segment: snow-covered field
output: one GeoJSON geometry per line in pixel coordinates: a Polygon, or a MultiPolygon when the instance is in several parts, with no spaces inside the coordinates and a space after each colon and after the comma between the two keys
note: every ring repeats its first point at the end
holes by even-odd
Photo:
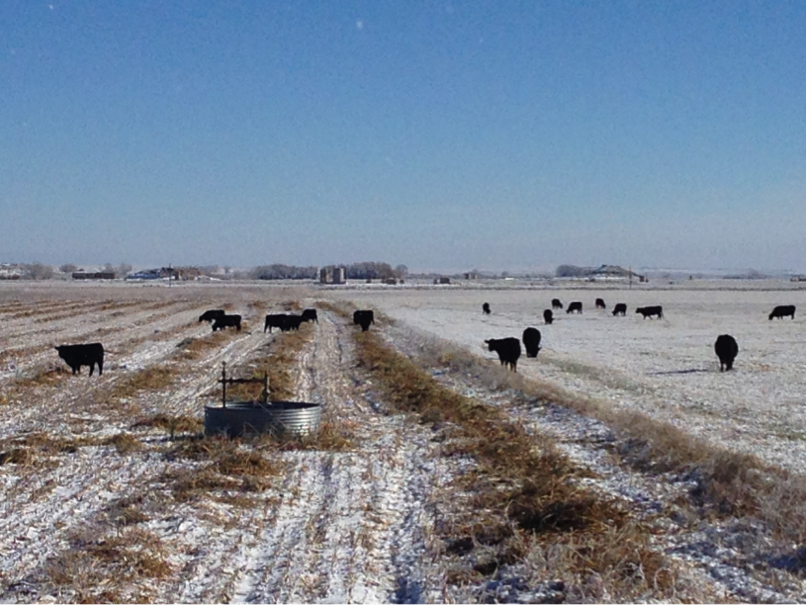
{"type": "MultiPolygon", "coordinates": [[[[728,290],[702,284],[689,288],[632,289],[444,288],[324,288],[258,284],[186,285],[0,284],[0,602],[445,602],[471,600],[608,600],[606,593],[570,585],[549,594],[540,587],[553,577],[500,575],[460,586],[447,580],[448,559],[437,531],[455,506],[451,484],[469,462],[441,455],[434,428],[390,411],[367,372],[357,365],[352,325],[339,315],[320,306],[319,323],[303,325],[306,340],[291,366],[295,399],[322,403],[324,418],[349,438],[347,447],[281,451],[257,449],[277,468],[260,490],[239,476],[215,474],[216,461],[177,454],[188,435],[172,442],[166,429],[141,422],[161,415],[201,419],[224,360],[233,373],[248,372],[256,360],[272,356],[285,336],[262,332],[263,314],[334,300],[372,308],[398,320],[393,327],[382,320],[371,329],[412,358],[435,335],[476,353],[483,364],[499,364],[482,346],[482,339],[518,335],[529,324],[541,329],[543,349],[536,360],[520,359],[519,373],[675,424],[703,439],[756,454],[770,463],[804,472],[805,327],[803,286],[784,283],[772,287],[728,290]],[[101,341],[108,352],[103,376],[71,376],[52,348],[53,344],[101,341]],[[245,330],[214,335],[197,317],[206,309],[225,307],[244,316],[245,330]],[[741,348],[734,371],[720,374],[711,344],[719,333],[733,333],[741,348]],[[558,314],[554,325],[544,326],[540,315],[554,297],[584,302],[583,315],[558,314]],[[767,315],[775,304],[797,304],[796,319],[768,321],[767,315]],[[664,320],[642,320],[632,309],[643,304],[663,304],[664,320]],[[181,485],[213,476],[225,483],[183,495],[181,485]],[[615,302],[628,304],[627,318],[609,315],[615,302]],[[160,387],[137,387],[136,379],[149,375],[160,387]],[[594,297],[605,298],[609,312],[594,310],[594,297]],[[481,303],[490,302],[492,315],[482,316],[481,303]],[[195,355],[185,355],[193,344],[204,344],[195,355]]],[[[621,468],[602,447],[610,438],[606,425],[554,407],[518,408],[509,393],[436,368],[433,376],[451,389],[507,411],[531,430],[557,435],[570,458],[594,471],[597,489],[629,502],[636,515],[653,519],[663,510],[657,545],[693,586],[681,599],[709,595],[738,601],[798,601],[804,597],[803,545],[775,541],[757,521],[732,518],[708,523],[686,508],[688,482],[672,478],[665,482],[621,468]]]]}
{"type": "Polygon", "coordinates": [[[539,328],[542,349],[536,359],[520,358],[518,369],[521,373],[606,402],[613,406],[638,410],[711,442],[756,455],[769,463],[805,471],[805,291],[802,283],[721,281],[685,282],[676,285],[620,287],[582,286],[572,289],[550,288],[502,288],[358,289],[341,294],[368,308],[375,308],[412,327],[452,342],[495,361],[497,355],[486,350],[484,339],[518,336],[530,325],[539,328]],[[721,374],[713,343],[720,334],[733,334],[740,350],[733,371],[721,374]],[[544,325],[543,310],[550,309],[552,299],[583,302],[583,314],[555,310],[553,325],[544,325]],[[796,304],[796,319],[767,319],[774,305],[796,304]],[[662,304],[664,319],[643,319],[636,307],[662,304]],[[628,305],[626,317],[614,317],[610,312],[618,302],[628,305]],[[604,298],[606,310],[595,309],[595,298],[604,298]],[[483,315],[482,303],[489,302],[493,313],[483,315]]]}

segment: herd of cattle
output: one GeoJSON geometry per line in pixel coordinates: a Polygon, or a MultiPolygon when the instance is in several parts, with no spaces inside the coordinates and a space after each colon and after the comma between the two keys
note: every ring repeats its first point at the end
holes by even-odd
{"type": "MultiPolygon", "coordinates": [[[[73,374],[80,373],[81,366],[89,366],[91,377],[96,365],[101,376],[103,371],[104,349],[102,343],[92,343],[88,344],[62,345],[55,347],[60,358],[64,360],[71,369],[73,374]]],[[[264,334],[267,330],[271,333],[273,328],[279,328],[282,332],[297,330],[303,322],[318,322],[317,309],[307,308],[300,315],[292,314],[266,314],[264,325],[264,334]]],[[[204,322],[212,323],[213,332],[223,330],[228,327],[235,327],[237,331],[241,331],[241,315],[235,314],[227,314],[225,310],[217,309],[212,309],[204,312],[199,318],[199,323],[204,322]]],[[[367,331],[370,325],[374,323],[374,312],[370,310],[356,310],[353,316],[353,323],[360,326],[363,331],[367,331]]]]}
{"type": "MultiPolygon", "coordinates": [[[[496,352],[502,365],[516,371],[517,362],[521,354],[521,342],[523,342],[528,358],[535,358],[540,350],[541,334],[537,328],[528,327],[523,332],[521,341],[514,337],[485,340],[489,351],[496,352]]],[[[55,347],[60,358],[64,360],[71,369],[73,374],[80,373],[81,366],[89,366],[91,377],[96,365],[100,376],[103,370],[104,350],[102,343],[63,345],[55,347]]],[[[318,322],[317,309],[309,308],[303,310],[302,314],[269,314],[265,316],[264,333],[278,327],[283,332],[298,329],[303,322],[318,322]]],[[[719,359],[721,371],[731,370],[738,351],[737,341],[730,335],[724,334],[718,337],[714,345],[715,352],[719,359]]],[[[199,318],[199,322],[211,322],[213,333],[231,326],[241,331],[241,314],[227,314],[223,309],[207,310],[199,318]]],[[[370,325],[375,323],[373,310],[356,310],[353,315],[353,324],[361,327],[362,331],[367,331],[370,325]]],[[[788,317],[795,319],[796,305],[781,305],[775,307],[769,316],[769,320],[788,317]]],[[[662,306],[656,305],[636,308],[636,312],[642,315],[643,319],[655,317],[663,318],[662,306]]],[[[582,301],[573,301],[567,306],[566,313],[582,313],[582,301]]],[[[627,307],[625,303],[617,303],[612,312],[613,316],[626,316],[627,307]]],[[[547,309],[542,313],[546,324],[553,324],[553,310],[547,309]]],[[[551,303],[552,309],[564,309],[561,300],[554,298],[551,303]]],[[[597,298],[594,306],[599,309],[607,308],[603,299],[597,298]]],[[[483,313],[488,316],[492,310],[486,301],[483,305],[483,313]]]]}
{"type": "MultiPolygon", "coordinates": [[[[489,351],[496,352],[502,366],[506,366],[515,373],[518,359],[521,355],[521,342],[522,342],[529,358],[537,357],[540,348],[541,334],[539,330],[533,327],[528,327],[523,332],[521,341],[517,337],[511,337],[485,340],[489,351]]],[[[731,370],[739,349],[736,341],[733,336],[726,334],[718,336],[714,344],[715,352],[719,359],[721,372],[731,370]]],[[[775,307],[769,316],[769,320],[786,317],[795,318],[796,305],[781,305],[775,307]]],[[[642,315],[643,319],[655,317],[663,318],[663,312],[661,304],[652,306],[638,307],[635,312],[642,315]]],[[[566,313],[575,313],[582,314],[582,301],[573,301],[567,306],[566,313]]],[[[612,312],[613,316],[625,316],[627,311],[627,305],[623,303],[617,303],[612,312]]],[[[553,311],[549,309],[544,309],[543,316],[545,324],[553,324],[553,311]]],[[[551,301],[552,309],[563,309],[563,303],[556,298],[551,301]]],[[[599,309],[606,309],[604,299],[596,298],[595,307],[599,309]]],[[[486,302],[482,306],[483,314],[487,315],[491,314],[490,304],[486,302]]]]}

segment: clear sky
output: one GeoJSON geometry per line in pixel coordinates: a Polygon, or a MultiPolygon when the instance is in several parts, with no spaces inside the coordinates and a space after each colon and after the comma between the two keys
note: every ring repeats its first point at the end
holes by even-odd
{"type": "Polygon", "coordinates": [[[805,270],[805,1],[484,1],[248,2],[5,0],[0,3],[0,262],[175,264],[250,266],[265,264],[321,265],[376,260],[417,269],[456,270],[611,264],[702,269],[805,270]]]}

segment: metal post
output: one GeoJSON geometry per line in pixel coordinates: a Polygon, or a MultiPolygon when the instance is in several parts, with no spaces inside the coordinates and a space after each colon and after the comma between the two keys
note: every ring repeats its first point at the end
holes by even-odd
{"type": "Polygon", "coordinates": [[[222,407],[226,409],[226,362],[222,361],[222,407]]]}

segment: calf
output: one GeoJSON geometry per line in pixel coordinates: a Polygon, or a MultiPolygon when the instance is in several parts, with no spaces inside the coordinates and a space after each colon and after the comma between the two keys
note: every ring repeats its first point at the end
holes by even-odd
{"type": "Polygon", "coordinates": [[[284,314],[269,314],[265,316],[264,333],[268,330],[271,334],[273,326],[282,330],[286,324],[286,320],[287,316],[284,314]]]}
{"type": "Polygon", "coordinates": [[[550,309],[546,309],[543,313],[543,317],[546,324],[552,324],[553,320],[553,313],[550,309]]]}
{"type": "Polygon", "coordinates": [[[208,310],[202,314],[199,318],[199,322],[205,321],[210,322],[219,317],[225,315],[225,310],[208,310]]]}
{"type": "Polygon", "coordinates": [[[555,298],[551,300],[552,309],[563,309],[563,305],[559,299],[555,298]]]}
{"type": "Polygon", "coordinates": [[[372,310],[358,310],[354,312],[353,319],[355,325],[360,325],[363,331],[368,331],[370,324],[374,324],[374,314],[372,310]]]}
{"type": "Polygon", "coordinates": [[[312,321],[318,323],[317,310],[312,308],[308,308],[303,310],[301,317],[303,322],[310,322],[312,321]]]}
{"type": "Polygon", "coordinates": [[[720,362],[720,369],[722,373],[724,370],[724,365],[726,371],[732,370],[733,362],[738,352],[738,346],[736,340],[730,335],[724,334],[717,337],[714,346],[715,352],[719,358],[720,362]]]}
{"type": "Polygon", "coordinates": [[[223,330],[227,327],[236,327],[236,331],[241,331],[241,315],[236,314],[230,315],[225,314],[214,319],[212,327],[213,332],[219,330],[223,330]]]}
{"type": "Polygon", "coordinates": [[[102,343],[92,343],[90,344],[66,345],[56,346],[55,348],[58,352],[59,357],[63,359],[71,368],[73,374],[80,373],[81,366],[85,365],[90,367],[90,371],[89,375],[92,376],[95,364],[98,366],[99,376],[102,375],[103,365],[104,349],[102,343]]]}
{"type": "Polygon", "coordinates": [[[627,307],[625,303],[617,303],[614,308],[611,315],[615,316],[620,315],[624,317],[626,315],[627,307]]]}
{"type": "Polygon", "coordinates": [[[602,298],[597,298],[595,301],[595,308],[600,309],[604,309],[606,308],[606,304],[602,298]]]}
{"type": "Polygon", "coordinates": [[[662,311],[662,307],[659,305],[655,306],[640,307],[636,309],[636,313],[640,313],[643,315],[643,319],[656,315],[660,320],[663,316],[662,311]]]}
{"type": "Polygon", "coordinates": [[[578,314],[582,314],[582,302],[577,301],[569,303],[566,312],[568,314],[573,312],[577,312],[578,314]]]}
{"type": "Polygon", "coordinates": [[[795,312],[796,308],[795,305],[781,305],[775,307],[769,316],[769,320],[772,320],[774,318],[783,318],[789,316],[793,319],[795,318],[795,312]]]}
{"type": "Polygon", "coordinates": [[[512,371],[516,372],[517,361],[521,353],[521,346],[519,340],[513,337],[499,339],[492,339],[483,341],[488,345],[488,350],[497,352],[499,358],[502,366],[507,365],[512,371]]]}
{"type": "Polygon", "coordinates": [[[484,314],[488,315],[492,312],[491,311],[489,303],[485,302],[482,307],[483,313],[484,314]]]}
{"type": "Polygon", "coordinates": [[[541,333],[537,328],[529,327],[523,331],[522,339],[528,358],[535,358],[540,350],[541,333]]]}

